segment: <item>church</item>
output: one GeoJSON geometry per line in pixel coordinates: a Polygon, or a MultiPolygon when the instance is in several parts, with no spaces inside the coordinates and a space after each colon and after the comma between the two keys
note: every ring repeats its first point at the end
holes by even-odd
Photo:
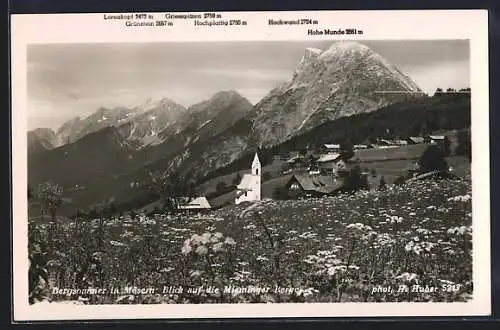
{"type": "Polygon", "coordinates": [[[252,201],[261,201],[261,163],[256,152],[251,166],[251,174],[244,174],[240,183],[237,187],[236,193],[235,204],[239,204],[243,202],[252,201]]]}

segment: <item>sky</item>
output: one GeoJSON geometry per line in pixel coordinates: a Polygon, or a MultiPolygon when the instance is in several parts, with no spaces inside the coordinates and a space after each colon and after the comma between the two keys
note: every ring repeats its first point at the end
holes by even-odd
{"type": "MultiPolygon", "coordinates": [[[[55,44],[29,45],[27,58],[28,70],[28,129],[47,127],[55,130],[68,120],[77,116],[86,117],[101,107],[125,106],[132,108],[149,99],[169,98],[186,107],[210,98],[215,93],[222,90],[235,90],[255,104],[271,90],[290,79],[307,47],[326,49],[335,41],[325,41],[257,42],[195,42],[71,44],[55,44]]],[[[418,41],[359,41],[382,56],[410,77],[426,92],[432,94],[437,87],[448,88],[460,88],[469,87],[469,44],[467,40],[446,40],[418,41]]]]}

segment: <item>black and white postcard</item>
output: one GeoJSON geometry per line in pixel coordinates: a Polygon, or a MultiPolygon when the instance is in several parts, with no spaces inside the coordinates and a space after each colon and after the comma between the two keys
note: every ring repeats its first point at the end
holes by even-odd
{"type": "Polygon", "coordinates": [[[18,15],[12,16],[12,103],[14,320],[270,317],[439,316],[490,315],[490,250],[487,11],[444,11],[193,12],[18,15]]]}

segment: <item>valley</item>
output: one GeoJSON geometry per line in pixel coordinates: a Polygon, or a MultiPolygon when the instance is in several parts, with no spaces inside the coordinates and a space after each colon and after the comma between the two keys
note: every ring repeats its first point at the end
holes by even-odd
{"type": "MultiPolygon", "coordinates": [[[[174,172],[191,177],[197,185],[196,194],[218,198],[217,206],[223,200],[211,187],[222,181],[228,190],[237,172],[244,174],[256,150],[264,165],[263,171],[268,179],[279,179],[282,173],[281,165],[273,164],[273,158],[304,150],[312,150],[325,143],[339,143],[347,139],[354,143],[369,143],[378,138],[402,138],[470,128],[470,95],[462,93],[428,96],[406,75],[368,47],[355,42],[338,42],[325,50],[307,48],[288,82],[272,90],[254,106],[235,90],[220,91],[209,99],[185,108],[167,97],[157,100],[149,99],[135,107],[101,108],[86,118],[75,118],[65,123],[55,132],[49,129],[38,129],[28,132],[28,177],[30,188],[49,181],[61,185],[65,196],[71,202],[61,206],[60,213],[69,216],[80,210],[88,211],[103,203],[112,203],[122,211],[144,207],[155,200],[146,189],[150,172],[174,172]],[[400,93],[382,93],[385,89],[400,93]]],[[[404,160],[369,165],[391,182],[416,160],[417,155],[404,160]]]]}

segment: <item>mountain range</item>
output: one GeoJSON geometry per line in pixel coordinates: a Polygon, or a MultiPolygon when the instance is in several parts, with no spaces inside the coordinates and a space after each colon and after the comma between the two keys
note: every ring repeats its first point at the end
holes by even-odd
{"type": "Polygon", "coordinates": [[[304,54],[295,71],[291,73],[290,80],[272,90],[257,104],[253,105],[235,91],[224,91],[217,93],[210,99],[186,108],[166,98],[159,101],[149,100],[141,105],[130,108],[101,108],[85,119],[75,118],[65,123],[55,132],[44,128],[28,132],[28,149],[30,153],[28,168],[29,182],[34,185],[49,180],[61,183],[66,187],[87,186],[87,191],[74,191],[70,196],[79,206],[86,207],[98,201],[120,195],[126,198],[134,193],[130,188],[130,183],[138,180],[145,169],[176,170],[182,173],[189,172],[201,177],[236,160],[245,154],[257,148],[270,148],[326,122],[352,115],[374,111],[384,106],[424,95],[415,82],[368,47],[355,42],[336,42],[324,51],[311,48],[305,49],[304,54]]]}
{"type": "Polygon", "coordinates": [[[232,162],[251,150],[258,148],[269,148],[328,121],[351,115],[373,111],[384,106],[423,96],[421,89],[408,77],[381,56],[362,44],[354,42],[337,42],[324,51],[310,48],[306,49],[300,63],[288,82],[271,91],[242,118],[231,127],[207,141],[201,141],[192,145],[173,159],[172,165],[182,170],[192,167],[198,168],[202,175],[232,162]]]}

